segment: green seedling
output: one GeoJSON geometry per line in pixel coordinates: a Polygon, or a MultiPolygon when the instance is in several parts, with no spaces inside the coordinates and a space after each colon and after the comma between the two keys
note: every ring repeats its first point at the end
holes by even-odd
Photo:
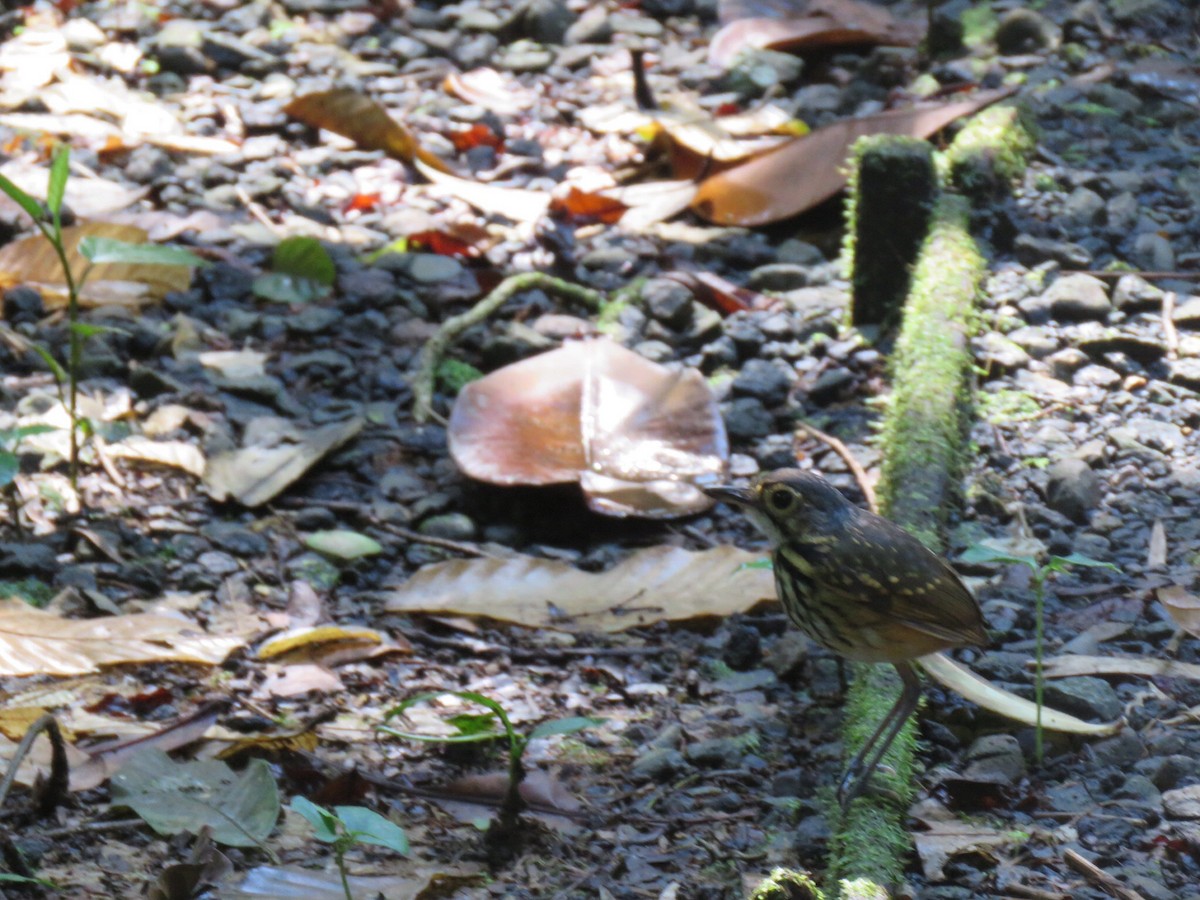
{"type": "Polygon", "coordinates": [[[387,848],[406,856],[409,851],[409,842],[402,828],[380,814],[361,806],[338,806],[331,811],[302,797],[295,797],[290,808],[307,820],[314,828],[317,839],[332,846],[346,900],[354,900],[350,887],[345,862],[345,854],[357,844],[373,844],[387,848]]]}
{"type": "Polygon", "coordinates": [[[106,263],[200,266],[206,264],[187,250],[157,245],[135,244],[113,239],[90,236],[80,240],[78,250],[87,262],[81,273],[72,272],[62,225],[62,210],[69,174],[69,147],[63,143],[55,152],[51,163],[45,206],[4,176],[0,174],[0,189],[29,215],[35,226],[52,247],[62,269],[68,295],[68,321],[69,339],[68,362],[65,371],[44,348],[34,347],[47,363],[57,382],[61,399],[63,380],[68,386],[67,405],[71,429],[69,471],[72,488],[77,489],[80,431],[87,428],[87,423],[81,423],[77,413],[78,375],[81,363],[83,344],[86,339],[107,329],[79,322],[79,297],[94,264],[106,263]]]}
{"type": "Polygon", "coordinates": [[[1074,566],[1105,568],[1120,572],[1119,568],[1111,563],[1099,561],[1081,554],[1073,553],[1067,556],[1050,556],[1045,563],[1040,563],[1035,557],[1009,554],[980,543],[967,549],[961,557],[962,562],[974,564],[996,563],[1027,566],[1032,574],[1035,602],[1035,699],[1037,714],[1035,733],[1035,756],[1039,766],[1044,762],[1042,715],[1044,692],[1043,658],[1044,654],[1044,604],[1046,583],[1051,574],[1069,571],[1074,566]]]}
{"type": "Polygon", "coordinates": [[[523,762],[524,754],[531,740],[556,735],[573,734],[603,723],[605,719],[590,717],[571,717],[541,722],[526,734],[516,730],[504,708],[497,701],[474,691],[439,691],[414,695],[386,713],[385,721],[391,720],[416,705],[444,695],[450,695],[485,708],[487,712],[480,714],[462,714],[451,717],[446,722],[456,729],[456,734],[434,735],[405,731],[386,725],[378,726],[383,733],[412,740],[433,743],[458,744],[506,740],[508,745],[508,785],[495,819],[489,825],[486,833],[489,850],[503,856],[503,851],[498,849],[518,833],[520,813],[526,808],[519,789],[526,773],[523,762]]]}

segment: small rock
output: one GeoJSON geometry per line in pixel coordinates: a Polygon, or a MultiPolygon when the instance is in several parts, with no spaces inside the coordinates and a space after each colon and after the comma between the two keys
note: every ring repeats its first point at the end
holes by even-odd
{"type": "Polygon", "coordinates": [[[726,769],[739,767],[745,753],[742,740],[733,738],[714,738],[690,743],[685,750],[687,760],[694,764],[708,767],[726,769]]]}
{"type": "Polygon", "coordinates": [[[963,773],[963,777],[971,780],[1002,784],[1012,784],[1022,777],[1026,769],[1025,762],[1020,745],[1015,736],[1006,734],[994,734],[976,739],[967,750],[968,765],[963,773]]]}
{"type": "Polygon", "coordinates": [[[1164,810],[1169,817],[1179,819],[1200,819],[1200,785],[1192,785],[1187,787],[1170,790],[1163,793],[1162,798],[1164,810]]]}
{"type": "Polygon", "coordinates": [[[681,752],[672,748],[651,748],[639,756],[631,766],[631,772],[634,777],[642,780],[658,782],[665,781],[690,767],[681,752]]]}
{"type": "Polygon", "coordinates": [[[1063,220],[1077,226],[1089,227],[1097,224],[1102,220],[1105,210],[1105,201],[1095,192],[1085,187],[1079,187],[1069,195],[1064,205],[1062,216],[1063,220]]]}
{"type": "MultiPolygon", "coordinates": [[[[1119,278],[1113,290],[1112,301],[1115,308],[1124,311],[1148,308],[1156,309],[1161,307],[1162,299],[1164,292],[1136,274],[1126,274],[1119,278]]],[[[1176,321],[1181,306],[1176,306],[1176,321]]],[[[1197,318],[1200,318],[1200,309],[1197,309],[1197,318]]]]}
{"type": "Polygon", "coordinates": [[[1058,43],[1059,35],[1057,27],[1043,15],[1027,7],[1019,7],[1004,14],[997,24],[994,38],[997,49],[1002,55],[1011,56],[1035,53],[1041,50],[1053,47],[1058,43]]]}
{"type": "Polygon", "coordinates": [[[1070,319],[1104,319],[1112,309],[1105,284],[1099,279],[1085,274],[1074,274],[1064,276],[1055,281],[1045,293],[1055,317],[1070,319]]]}
{"type": "Polygon", "coordinates": [[[648,281],[642,291],[642,299],[649,314],[672,330],[680,331],[688,327],[692,320],[693,310],[693,299],[691,291],[673,279],[656,278],[648,281]]]}
{"type": "Polygon", "coordinates": [[[1177,305],[1173,314],[1173,320],[1178,324],[1193,328],[1200,326],[1200,296],[1190,296],[1177,305]]]}
{"type": "Polygon", "coordinates": [[[768,90],[797,81],[803,70],[803,61],[798,56],[773,50],[750,48],[740,53],[726,74],[724,81],[725,89],[749,97],[758,97],[768,90]]]}
{"type": "Polygon", "coordinates": [[[200,567],[210,574],[223,577],[230,575],[240,570],[240,565],[236,559],[228,553],[220,551],[210,551],[201,554],[196,561],[200,567]]]}
{"type": "Polygon", "coordinates": [[[14,324],[36,322],[46,314],[42,296],[36,289],[28,286],[21,285],[7,289],[3,295],[3,310],[4,318],[14,324]]]}
{"type": "Polygon", "coordinates": [[[1171,271],[1175,269],[1176,265],[1174,250],[1169,240],[1157,232],[1149,232],[1138,235],[1135,239],[1132,256],[1133,263],[1143,269],[1154,271],[1171,271]]]}
{"type": "Polygon", "coordinates": [[[789,390],[796,377],[788,364],[779,360],[752,359],[746,362],[732,383],[732,390],[735,395],[755,397],[768,407],[780,406],[787,401],[789,390]]]}
{"type": "Polygon", "coordinates": [[[1073,384],[1085,387],[1096,387],[1104,389],[1113,388],[1121,383],[1122,378],[1119,373],[1107,367],[1093,364],[1085,366],[1074,373],[1073,384]]]}
{"type": "Polygon", "coordinates": [[[1043,359],[1056,351],[1059,345],[1059,340],[1053,331],[1045,326],[1033,325],[1027,325],[1008,333],[1006,337],[1025,351],[1034,359],[1043,359]]]}
{"type": "Polygon", "coordinates": [[[729,436],[736,440],[746,440],[764,437],[773,431],[774,419],[757,397],[740,397],[727,404],[723,411],[729,436]]]}
{"type": "Polygon", "coordinates": [[[1030,355],[1016,342],[996,332],[986,332],[973,341],[975,352],[987,368],[1008,371],[1024,368],[1030,362],[1030,355]]]}
{"type": "Polygon", "coordinates": [[[520,13],[521,30],[523,35],[544,44],[562,44],[570,27],[576,22],[576,15],[569,8],[565,0],[527,0],[520,13]]]}
{"type": "Polygon", "coordinates": [[[747,286],[754,290],[761,291],[788,291],[803,288],[809,285],[809,273],[807,267],[790,263],[774,263],[758,267],[752,271],[747,280],[747,286]]]}
{"type": "Polygon", "coordinates": [[[1050,508],[1077,522],[1086,522],[1090,512],[1101,500],[1101,484],[1098,476],[1082,459],[1070,458],[1058,460],[1047,469],[1046,501],[1050,508]]]}
{"type": "Polygon", "coordinates": [[[1110,721],[1120,716],[1124,709],[1124,705],[1108,682],[1098,677],[1081,676],[1046,681],[1045,689],[1045,701],[1047,705],[1086,719],[1110,721]]]}
{"type": "Polygon", "coordinates": [[[800,669],[811,651],[811,645],[807,638],[797,630],[789,629],[771,645],[765,656],[765,663],[781,679],[789,676],[800,669]]]}
{"type": "Polygon", "coordinates": [[[1087,268],[1092,261],[1092,254],[1084,247],[1078,244],[1025,234],[1021,234],[1014,240],[1014,252],[1018,260],[1027,266],[1035,266],[1048,261],[1054,261],[1067,268],[1078,269],[1087,268]]]}
{"type": "Polygon", "coordinates": [[[1168,756],[1148,761],[1154,763],[1149,776],[1153,784],[1161,791],[1173,790],[1182,780],[1200,777],[1200,761],[1191,756],[1180,754],[1173,754],[1168,756]]]}
{"type": "Polygon", "coordinates": [[[219,548],[239,557],[256,557],[265,555],[269,550],[269,542],[262,536],[245,527],[232,522],[213,520],[202,527],[200,533],[219,548]]]}
{"type": "Polygon", "coordinates": [[[432,516],[424,520],[417,529],[423,535],[457,541],[470,541],[474,539],[477,533],[476,525],[470,517],[462,513],[451,512],[432,516]]]}

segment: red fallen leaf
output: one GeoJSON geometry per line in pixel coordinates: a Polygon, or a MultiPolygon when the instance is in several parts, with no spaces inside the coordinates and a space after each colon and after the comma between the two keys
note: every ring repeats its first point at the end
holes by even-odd
{"type": "Polygon", "coordinates": [[[429,230],[408,235],[407,239],[410,245],[417,245],[428,251],[441,255],[463,258],[478,258],[482,252],[478,247],[444,232],[435,230],[429,230]]]}
{"type": "Polygon", "coordinates": [[[741,106],[734,102],[727,102],[719,105],[714,111],[714,115],[718,117],[737,114],[742,111],[741,106]]]}
{"type": "Polygon", "coordinates": [[[382,197],[377,193],[370,194],[356,194],[351,197],[343,207],[343,213],[354,211],[367,211],[372,209],[380,203],[382,197]]]}
{"type": "Polygon", "coordinates": [[[838,193],[846,184],[845,162],[856,140],[864,135],[895,134],[927,138],[957,119],[975,112],[1011,94],[1013,89],[978,92],[971,99],[952,103],[889,111],[875,115],[838,121],[787,143],[781,147],[705,179],[700,185],[691,208],[704,219],[720,225],[754,226],[782,220],[809,210],[838,193]]]}
{"type": "Polygon", "coordinates": [[[745,310],[758,310],[769,309],[779,305],[779,300],[735,284],[712,273],[675,271],[663,273],[662,277],[674,280],[691,290],[696,301],[725,315],[745,310]]]}
{"type": "Polygon", "coordinates": [[[481,123],[476,123],[467,129],[450,132],[447,136],[460,154],[478,146],[489,146],[499,150],[504,144],[503,138],[497,135],[487,126],[481,123]]]}
{"type": "Polygon", "coordinates": [[[630,207],[620,201],[600,193],[584,191],[573,185],[565,195],[552,197],[549,208],[550,213],[559,218],[567,219],[575,223],[584,223],[599,222],[605,224],[616,224],[630,207]]]}

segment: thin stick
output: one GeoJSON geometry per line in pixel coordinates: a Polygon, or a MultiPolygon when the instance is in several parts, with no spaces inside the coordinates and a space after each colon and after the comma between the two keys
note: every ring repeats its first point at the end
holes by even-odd
{"type": "Polygon", "coordinates": [[[1100,888],[1119,900],[1144,900],[1142,895],[1124,885],[1115,878],[1097,867],[1083,856],[1070,849],[1065,849],[1064,854],[1064,860],[1069,866],[1080,874],[1090,883],[1100,888]]]}
{"type": "Polygon", "coordinates": [[[519,293],[539,289],[593,310],[598,310],[605,297],[601,293],[540,272],[530,272],[509,276],[474,306],[465,312],[447,319],[427,341],[419,355],[417,369],[413,379],[413,417],[417,423],[426,423],[432,414],[432,403],[437,367],[446,351],[463,332],[486,319],[507,301],[519,293]]]}
{"type": "Polygon", "coordinates": [[[1200,280],[1200,272],[1194,271],[1143,271],[1129,270],[1125,271],[1111,270],[1062,270],[1061,274],[1083,274],[1098,278],[1119,278],[1125,275],[1136,275],[1146,280],[1170,279],[1181,280],[1200,280]]]}
{"type": "Polygon", "coordinates": [[[1179,355],[1179,337],[1173,319],[1177,294],[1171,290],[1162,295],[1162,322],[1164,331],[1166,347],[1166,355],[1169,360],[1177,360],[1179,355]]]}
{"type": "Polygon", "coordinates": [[[798,423],[798,428],[810,436],[826,444],[840,456],[847,464],[865,498],[871,512],[878,514],[879,508],[873,486],[869,483],[866,472],[845,444],[837,438],[822,431],[807,423],[798,423]]]}

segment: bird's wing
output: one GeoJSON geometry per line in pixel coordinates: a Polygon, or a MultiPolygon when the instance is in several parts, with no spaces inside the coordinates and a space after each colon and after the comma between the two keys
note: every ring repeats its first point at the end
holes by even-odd
{"type": "Polygon", "coordinates": [[[842,596],[847,603],[861,605],[864,614],[873,613],[881,620],[889,619],[956,644],[983,643],[987,638],[978,604],[951,567],[905,531],[883,519],[863,517],[849,523],[836,543],[813,546],[814,553],[804,554],[812,578],[842,596]]]}

